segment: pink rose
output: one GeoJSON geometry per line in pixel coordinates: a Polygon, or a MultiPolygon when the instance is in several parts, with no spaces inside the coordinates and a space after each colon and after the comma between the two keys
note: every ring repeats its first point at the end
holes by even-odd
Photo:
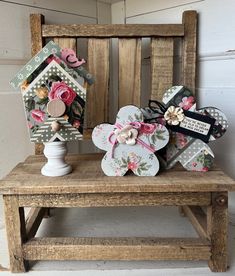
{"type": "Polygon", "coordinates": [[[34,109],[36,110],[32,110],[31,113],[32,118],[37,122],[43,122],[44,120],[45,114],[46,113],[38,109],[34,109]]]}
{"type": "Polygon", "coordinates": [[[183,102],[179,103],[179,106],[183,108],[185,110],[189,110],[193,105],[195,101],[195,98],[192,96],[188,97],[184,97],[183,96],[182,101],[183,102]]]}
{"type": "Polygon", "coordinates": [[[128,165],[128,169],[134,170],[138,168],[138,165],[137,164],[133,162],[129,162],[128,165]]]}
{"type": "Polygon", "coordinates": [[[154,124],[150,124],[144,123],[146,124],[142,124],[141,127],[140,132],[144,134],[151,134],[155,131],[156,127],[156,125],[154,124]]]}
{"type": "Polygon", "coordinates": [[[51,87],[51,91],[50,91],[48,96],[50,100],[56,99],[60,99],[61,100],[68,106],[70,106],[74,100],[77,95],[75,91],[73,90],[63,82],[53,82],[51,87]]]}
{"type": "Polygon", "coordinates": [[[75,128],[79,128],[80,126],[80,121],[78,120],[76,120],[74,121],[72,126],[75,128]]]}

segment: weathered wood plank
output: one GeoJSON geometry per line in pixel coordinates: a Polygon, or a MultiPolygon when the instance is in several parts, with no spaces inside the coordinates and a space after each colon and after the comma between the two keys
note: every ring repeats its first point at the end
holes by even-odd
{"type": "Polygon", "coordinates": [[[197,46],[197,12],[195,11],[185,11],[183,14],[183,22],[185,30],[185,33],[183,39],[183,46],[182,67],[182,85],[184,85],[189,88],[189,89],[195,93],[196,77],[196,68],[197,46]]]}
{"type": "Polygon", "coordinates": [[[35,238],[23,245],[24,257],[28,260],[180,260],[208,260],[210,257],[210,248],[209,244],[206,240],[198,239],[185,239],[169,238],[165,239],[149,238],[35,238]]]}
{"type": "Polygon", "coordinates": [[[34,237],[35,236],[43,218],[47,210],[47,208],[31,208],[31,209],[26,219],[26,235],[28,240],[34,237]]]}
{"type": "Polygon", "coordinates": [[[119,108],[129,104],[133,104],[140,107],[141,91],[141,39],[128,39],[119,39],[119,100],[118,102],[119,108]]]}
{"type": "Polygon", "coordinates": [[[91,74],[95,76],[95,82],[92,86],[88,87],[88,91],[86,107],[86,122],[87,128],[92,128],[101,123],[108,121],[108,101],[109,79],[109,49],[110,43],[109,39],[88,39],[88,69],[91,74]]]}
{"type": "Polygon", "coordinates": [[[24,232],[23,234],[24,228],[21,224],[23,218],[22,209],[23,208],[19,209],[18,201],[18,197],[16,196],[4,196],[4,203],[6,231],[7,232],[8,246],[10,262],[10,268],[11,272],[25,272],[26,270],[26,264],[24,261],[22,250],[22,240],[21,233],[24,237],[24,232]]]}
{"type": "Polygon", "coordinates": [[[213,272],[224,272],[227,270],[228,262],[228,243],[227,239],[228,231],[228,195],[226,191],[222,193],[212,193],[212,205],[208,209],[208,215],[207,213],[208,219],[208,233],[210,237],[211,243],[211,250],[212,254],[210,260],[208,264],[210,268],[213,272]]]}
{"type": "Polygon", "coordinates": [[[32,56],[36,55],[42,48],[44,45],[45,41],[43,37],[42,36],[42,24],[44,24],[44,16],[40,14],[31,14],[30,16],[30,20],[31,38],[31,52],[32,56]]]}
{"type": "MultiPolygon", "coordinates": [[[[44,16],[40,14],[31,14],[30,16],[30,20],[31,40],[31,55],[33,56],[35,55],[41,50],[45,43],[45,39],[42,36],[42,24],[44,24],[44,16]]],[[[35,154],[38,155],[42,154],[44,149],[44,145],[40,143],[36,143],[35,146],[35,154]]]]}
{"type": "Polygon", "coordinates": [[[151,99],[155,100],[162,101],[162,97],[166,90],[170,88],[173,84],[173,72],[174,38],[152,38],[151,43],[151,99]]]}
{"type": "Polygon", "coordinates": [[[205,192],[235,190],[235,181],[229,177],[220,170],[213,170],[206,173],[200,172],[191,172],[183,170],[178,167],[160,173],[155,177],[138,177],[130,174],[124,177],[109,177],[104,175],[100,166],[102,155],[78,155],[68,156],[67,162],[73,166],[73,172],[67,176],[53,178],[42,176],[40,170],[46,160],[42,157],[37,157],[40,159],[35,159],[35,156],[28,159],[26,163],[20,163],[1,181],[0,190],[2,194],[51,194],[88,193],[127,193],[131,192],[135,193],[146,192],[205,192]],[[37,160],[35,163],[31,160],[37,160]]]}
{"type": "Polygon", "coordinates": [[[60,38],[56,37],[53,39],[56,44],[57,44],[62,48],[67,48],[72,49],[76,52],[77,43],[75,42],[78,41],[74,38],[60,38]]]}
{"type": "Polygon", "coordinates": [[[181,192],[183,193],[114,193],[110,194],[108,193],[104,194],[100,193],[100,194],[95,193],[87,194],[73,194],[63,195],[59,194],[41,195],[23,195],[19,197],[19,205],[27,207],[99,207],[122,206],[151,206],[160,205],[169,206],[176,205],[174,206],[187,205],[201,205],[208,206],[211,202],[210,193],[187,193],[181,192]]]}
{"type": "Polygon", "coordinates": [[[184,206],[182,207],[184,212],[187,216],[194,227],[196,231],[201,238],[208,238],[207,231],[207,219],[205,214],[201,207],[197,206],[184,206]]]}
{"type": "Polygon", "coordinates": [[[104,25],[100,24],[99,25],[93,24],[85,25],[84,23],[79,25],[42,25],[42,36],[45,37],[106,37],[135,37],[139,36],[143,37],[160,36],[162,37],[167,36],[184,36],[184,26],[181,24],[128,24],[127,25],[121,24],[104,25]]]}

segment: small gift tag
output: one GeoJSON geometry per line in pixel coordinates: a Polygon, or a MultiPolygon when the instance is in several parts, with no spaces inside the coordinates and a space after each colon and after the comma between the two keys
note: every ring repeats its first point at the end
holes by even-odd
{"type": "Polygon", "coordinates": [[[168,125],[168,128],[172,130],[173,131],[181,133],[197,139],[199,139],[207,143],[209,140],[216,120],[213,118],[197,113],[185,110],[183,113],[184,113],[184,117],[183,121],[180,122],[179,125],[168,125]]]}

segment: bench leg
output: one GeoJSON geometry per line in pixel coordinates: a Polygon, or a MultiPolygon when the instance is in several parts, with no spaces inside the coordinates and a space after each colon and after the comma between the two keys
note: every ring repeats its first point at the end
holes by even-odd
{"type": "Polygon", "coordinates": [[[208,235],[211,240],[211,258],[208,264],[212,272],[224,272],[227,270],[228,262],[227,264],[228,254],[227,252],[228,248],[227,242],[228,228],[228,196],[227,192],[222,192],[218,193],[212,193],[212,204],[208,207],[207,214],[207,225],[208,235]]]}
{"type": "Polygon", "coordinates": [[[6,229],[8,242],[8,246],[10,262],[10,268],[11,272],[17,273],[26,271],[27,262],[23,259],[22,244],[26,237],[24,209],[19,207],[18,201],[18,197],[10,195],[8,196],[4,195],[5,218],[6,224],[6,229]]]}

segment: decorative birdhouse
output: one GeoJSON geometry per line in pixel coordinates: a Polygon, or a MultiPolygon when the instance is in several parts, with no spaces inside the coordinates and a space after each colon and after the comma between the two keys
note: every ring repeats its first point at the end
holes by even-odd
{"type": "MultiPolygon", "coordinates": [[[[84,117],[84,113],[86,97],[86,90],[81,84],[81,78],[85,78],[91,85],[95,79],[81,65],[85,62],[83,58],[81,62],[77,57],[72,49],[60,49],[60,47],[51,41],[35,56],[24,66],[11,82],[12,86],[16,88],[20,87],[22,94],[31,141],[37,143],[45,143],[46,148],[49,142],[61,142],[78,140],[82,139],[84,117]],[[69,67],[71,63],[74,67],[69,67]]],[[[55,172],[42,172],[46,175],[60,175],[60,171],[55,172]]],[[[57,149],[53,146],[53,155],[57,149]]]]}

